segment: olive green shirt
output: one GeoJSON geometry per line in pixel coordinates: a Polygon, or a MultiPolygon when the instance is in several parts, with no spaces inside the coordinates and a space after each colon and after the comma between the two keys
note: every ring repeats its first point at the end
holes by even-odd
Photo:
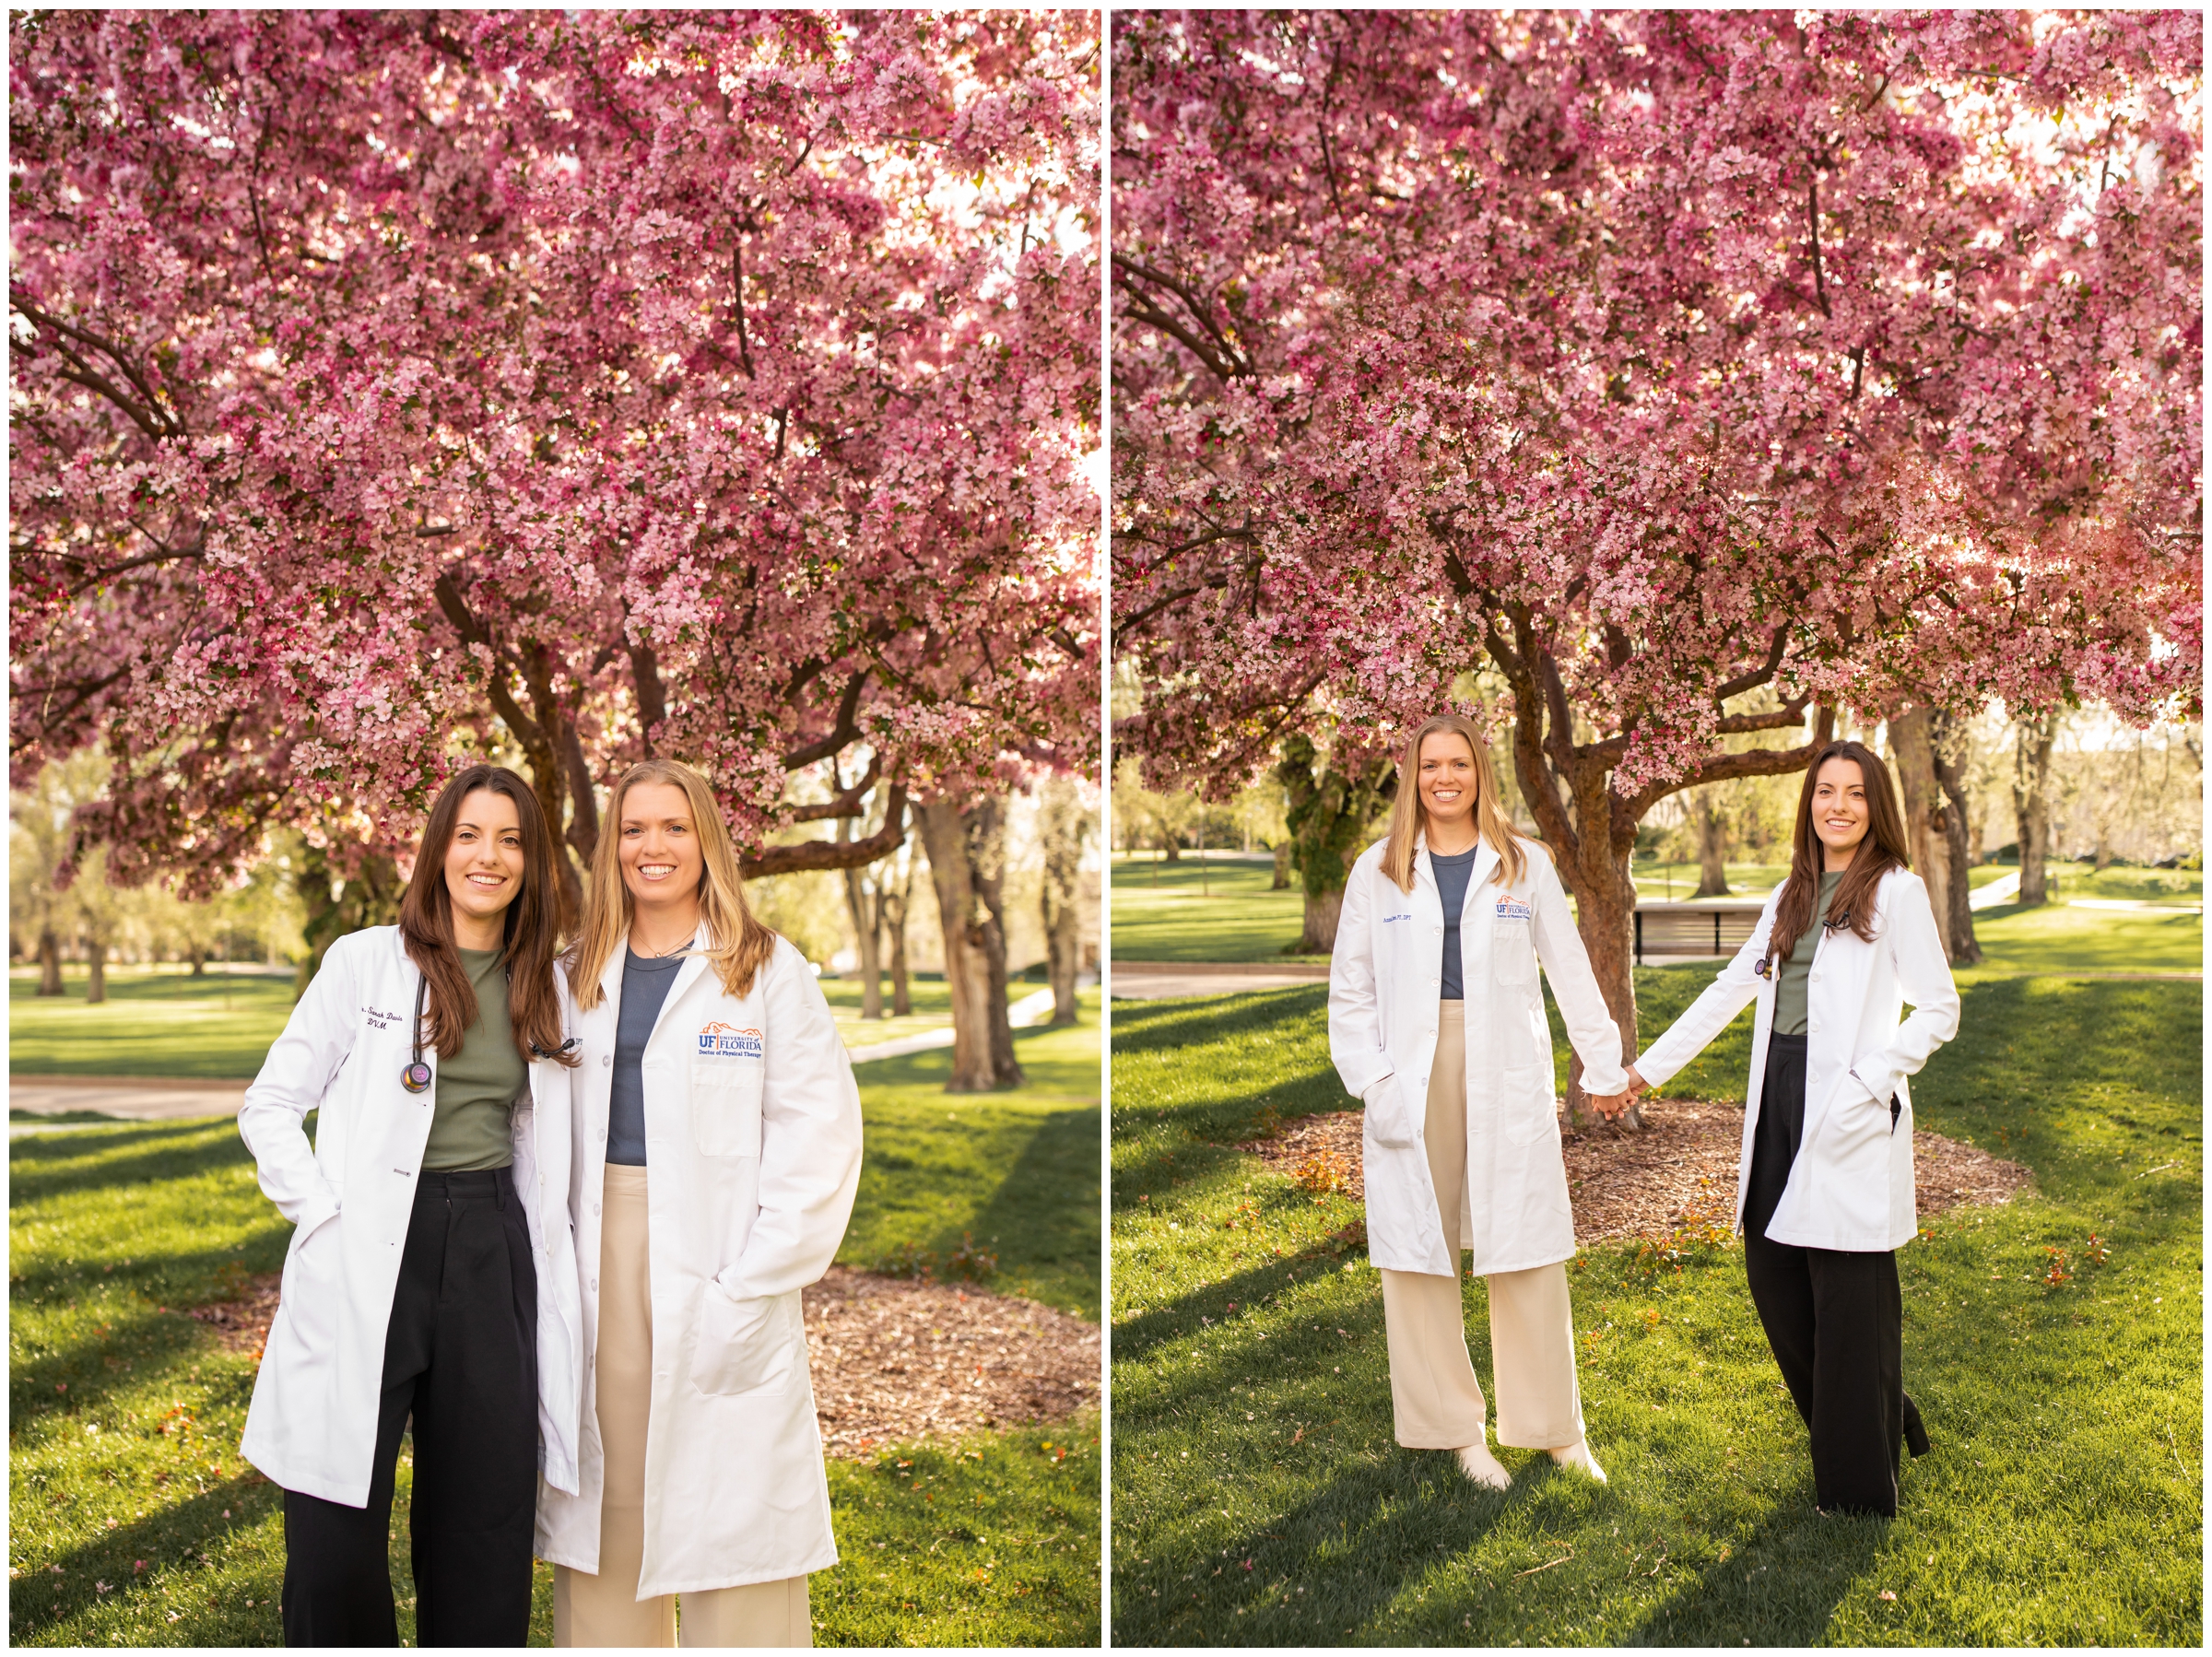
{"type": "Polygon", "coordinates": [[[1798,1035],[1806,1033],[1808,1019],[1808,977],[1821,934],[1822,921],[1845,871],[1823,872],[1814,913],[1805,934],[1794,942],[1791,957],[1779,966],[1772,1031],[1779,1034],[1798,1035]]]}
{"type": "Polygon", "coordinates": [[[511,1109],[528,1081],[526,1064],[515,1044],[512,1029],[503,950],[481,951],[460,949],[457,953],[477,997],[478,1017],[466,1032],[461,1052],[437,1066],[433,1120],[422,1162],[424,1171],[443,1172],[492,1169],[512,1165],[511,1109]]]}

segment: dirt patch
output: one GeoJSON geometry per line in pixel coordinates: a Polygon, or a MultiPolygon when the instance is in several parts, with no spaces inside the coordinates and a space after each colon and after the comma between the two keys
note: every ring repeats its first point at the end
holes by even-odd
{"type": "MultiPolygon", "coordinates": [[[[1565,1136],[1563,1149],[1579,1244],[1615,1239],[1665,1239],[1682,1228],[1713,1219],[1724,1227],[1732,1216],[1743,1126],[1743,1109],[1729,1103],[1647,1098],[1643,1104],[1644,1132],[1616,1134],[1601,1132],[1565,1136]]],[[[1360,1111],[1309,1116],[1288,1124],[1277,1135],[1238,1146],[1259,1157],[1266,1167],[1316,1191],[1335,1189],[1363,1200],[1360,1111]]],[[[1921,1129],[1913,1134],[1917,1205],[1922,1219],[1965,1204],[2002,1204],[2033,1183],[2028,1169],[1921,1129]]]]}
{"type": "Polygon", "coordinates": [[[222,1346],[228,1351],[252,1353],[258,1360],[278,1303],[281,1274],[264,1274],[242,1279],[237,1298],[193,1309],[188,1315],[214,1329],[222,1346]]]}
{"type": "Polygon", "coordinates": [[[882,1442],[953,1435],[982,1428],[1058,1421],[1099,1402],[1101,1332],[1094,1325],[1040,1304],[962,1287],[909,1282],[835,1267],[804,1296],[818,1414],[826,1447],[831,1455],[860,1457],[882,1442]]]}
{"type": "MultiPolygon", "coordinates": [[[[883,1443],[959,1435],[980,1428],[1055,1422],[1098,1403],[1101,1337],[1098,1326],[1037,1303],[963,1287],[910,1282],[833,1267],[821,1282],[803,1291],[803,1302],[820,1430],[829,1454],[863,1457],[883,1443]]],[[[272,1274],[245,1279],[238,1298],[194,1309],[189,1315],[214,1329],[225,1350],[260,1355],[277,1305],[280,1275],[272,1274]]]]}

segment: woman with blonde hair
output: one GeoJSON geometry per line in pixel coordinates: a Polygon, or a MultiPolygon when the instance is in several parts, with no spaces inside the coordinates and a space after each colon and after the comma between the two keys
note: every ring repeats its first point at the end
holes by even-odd
{"type": "Polygon", "coordinates": [[[842,1238],[856,1190],[862,1145],[858,1090],[826,1002],[803,955],[753,917],[744,899],[736,854],[708,783],[688,766],[657,758],[632,767],[616,785],[594,864],[582,934],[569,960],[580,1040],[571,1202],[581,1271],[584,1363],[577,1494],[540,1487],[537,1553],[554,1563],[557,1645],[672,1646],[688,1646],[811,1644],[806,1574],[837,1562],[801,1319],[800,1290],[824,1275],[842,1238]]]}
{"type": "Polygon", "coordinates": [[[1470,1480],[1502,1490],[1512,1477],[1487,1446],[1485,1401],[1465,1343],[1459,1263],[1461,1250],[1472,1251],[1471,1275],[1488,1277],[1499,1444],[1549,1451],[1553,1461],[1604,1481],[1583,1437],[1566,1270],[1575,1244],[1555,1104],[1552,1049],[1536,970],[1547,975],[1590,1089],[1610,1108],[1627,1087],[1618,1028],[1605,1006],[1548,853],[1512,830],[1480,734],[1469,718],[1447,712],[1423,722],[1406,746],[1388,835],[1358,859],[1346,887],[1329,984],[1331,1055],[1347,1087],[1365,1102],[1363,1146],[1371,1260],[1382,1270],[1396,1437],[1406,1448],[1453,1450],[1470,1480]]]}

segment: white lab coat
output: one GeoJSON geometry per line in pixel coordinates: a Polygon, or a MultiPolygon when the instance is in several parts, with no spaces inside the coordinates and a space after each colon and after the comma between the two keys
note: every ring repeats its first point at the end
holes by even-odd
{"type": "MultiPolygon", "coordinates": [[[[1552,1048],[1536,968],[1547,974],[1589,1089],[1609,1095],[1626,1088],[1619,1034],[1596,985],[1555,866],[1541,847],[1524,840],[1525,874],[1510,888],[1490,882],[1498,853],[1484,841],[1472,866],[1460,926],[1466,1065],[1467,1189],[1460,1246],[1473,1251],[1476,1275],[1517,1271],[1568,1260],[1576,1250],[1557,1117],[1552,1048]]],[[[1347,1089],[1366,1099],[1363,1144],[1370,1256],[1380,1268],[1454,1276],[1423,1143],[1427,1091],[1436,1046],[1443,928],[1441,901],[1424,839],[1417,843],[1415,888],[1404,893],[1382,872],[1382,841],[1356,862],[1346,887],[1330,975],[1329,1028],[1332,1058],[1347,1089]]]]}
{"type": "MultiPolygon", "coordinates": [[[[640,1599],[787,1579],[830,1567],[838,1561],[801,1315],[801,1289],[823,1276],[842,1240],[857,1188],[863,1137],[857,1085],[825,999],[800,951],[781,938],[745,997],[728,995],[703,954],[686,958],[665,997],[641,1061],[648,1159],[648,1228],[653,1343],[640,1599]]],[[[604,1467],[594,1392],[602,1202],[625,937],[603,970],[601,1004],[579,1014],[582,1063],[576,1074],[572,1208],[582,1275],[585,1366],[580,1420],[580,1484],[573,1493],[541,1487],[536,1552],[554,1563],[597,1573],[604,1467]]]]}
{"type": "MultiPolygon", "coordinates": [[[[413,1054],[412,1015],[421,973],[407,957],[396,925],[351,933],[335,941],[245,1096],[238,1124],[257,1162],[260,1188],[295,1227],[241,1442],[241,1454],[279,1487],[355,1508],[367,1505],[378,1423],[385,1339],[423,1153],[434,1116],[435,1086],[412,1095],[401,1084],[413,1054]],[[302,1122],[313,1110],[321,1111],[312,1149],[302,1122]]],[[[581,1312],[569,1211],[571,1078],[556,1061],[530,1062],[528,1087],[512,1112],[513,1181],[525,1214],[536,1275],[539,1458],[543,1480],[572,1489],[576,1483],[576,1399],[581,1381],[581,1312]]],[[[573,1018],[565,981],[555,969],[565,1028],[573,1018]]],[[[426,1042],[422,1057],[435,1074],[439,1056],[426,1042]]]]}
{"type": "MultiPolygon", "coordinates": [[[[1807,985],[1806,1102],[1801,1147],[1766,1233],[1771,1240],[1794,1246],[1852,1252],[1887,1252],[1909,1241],[1917,1228],[1912,1141],[1913,1120],[1907,1081],[1959,1028],[1959,1003],[1925,887],[1919,876],[1897,867],[1877,883],[1872,940],[1813,922],[1814,950],[1807,985]],[[1888,1104],[1893,1096],[1900,1109],[1893,1122],[1888,1104]]],[[[1739,1171],[1735,1226],[1741,1229],[1780,972],[1762,980],[1752,969],[1764,957],[1782,888],[1776,888],[1751,938],[1708,988],[1641,1056],[1636,1068],[1654,1087],[1677,1074],[1751,1002],[1756,1009],[1739,1171]]]]}

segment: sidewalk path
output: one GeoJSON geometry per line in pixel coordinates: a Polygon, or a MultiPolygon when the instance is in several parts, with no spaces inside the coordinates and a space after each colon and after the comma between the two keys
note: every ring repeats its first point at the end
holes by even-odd
{"type": "Polygon", "coordinates": [[[1330,970],[1325,962],[1156,962],[1115,961],[1111,968],[1110,993],[1115,999],[1157,999],[1221,995],[1325,982],[1330,970]]]}
{"type": "MultiPolygon", "coordinates": [[[[93,1111],[111,1119],[138,1122],[237,1116],[247,1084],[240,1080],[189,1081],[151,1078],[11,1076],[7,1091],[9,1110],[44,1115],[93,1111]]],[[[955,1034],[949,1026],[904,1038],[848,1050],[855,1065],[953,1045],[955,1034]]],[[[1047,988],[1021,998],[1007,1009],[1014,1028],[1025,1028],[1050,1020],[1053,1005],[1053,993],[1047,988]]],[[[39,1123],[10,1122],[10,1136],[101,1124],[70,1122],[39,1123]]]]}

